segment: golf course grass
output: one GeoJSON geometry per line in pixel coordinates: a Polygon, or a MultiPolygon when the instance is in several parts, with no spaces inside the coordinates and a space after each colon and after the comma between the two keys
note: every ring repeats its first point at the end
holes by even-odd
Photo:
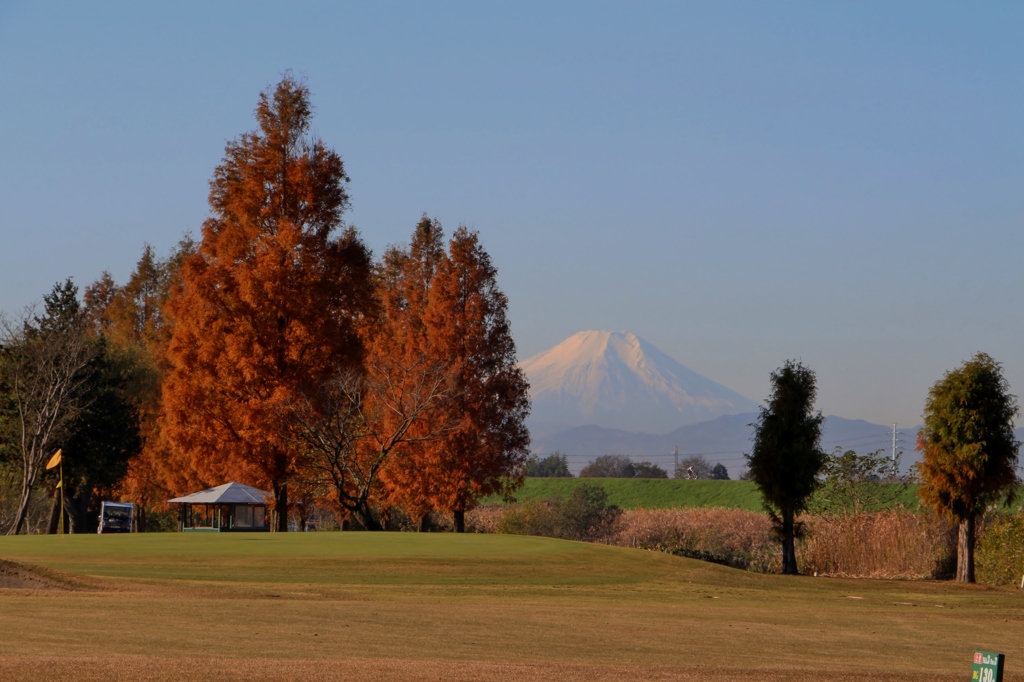
{"type": "Polygon", "coordinates": [[[976,648],[1007,654],[1008,680],[1024,680],[1024,595],[1018,590],[939,583],[789,577],[756,574],[648,551],[521,536],[349,532],[296,534],[144,534],[120,536],[0,537],[0,558],[37,575],[49,589],[0,588],[0,679],[496,679],[869,680],[969,680],[971,652],[976,648]]]}

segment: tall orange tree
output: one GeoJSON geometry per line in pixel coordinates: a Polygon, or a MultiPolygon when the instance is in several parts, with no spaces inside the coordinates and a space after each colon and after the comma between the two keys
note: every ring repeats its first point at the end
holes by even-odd
{"type": "Polygon", "coordinates": [[[516,363],[516,351],[507,316],[507,298],[497,285],[497,271],[475,232],[461,227],[452,235],[447,252],[437,265],[424,314],[424,321],[428,353],[451,368],[452,398],[435,420],[446,422],[445,433],[422,452],[418,464],[429,483],[430,499],[434,507],[452,513],[457,533],[465,530],[465,514],[481,496],[510,493],[522,483],[530,436],[524,423],[529,411],[528,382],[516,363]]]}
{"type": "Polygon", "coordinates": [[[438,422],[434,419],[439,407],[450,401],[453,388],[448,364],[426,354],[423,314],[436,263],[443,257],[443,240],[439,224],[425,217],[418,223],[409,248],[390,247],[375,269],[375,303],[372,315],[362,327],[367,352],[361,373],[343,370],[319,386],[315,394],[298,393],[289,416],[292,437],[305,453],[304,464],[313,479],[328,484],[341,511],[352,516],[365,528],[377,529],[391,506],[401,506],[415,514],[423,498],[413,487],[420,478],[406,468],[413,454],[438,436],[438,422]]]}
{"type": "Polygon", "coordinates": [[[444,232],[439,222],[424,215],[415,228],[408,247],[390,247],[377,267],[375,282],[381,313],[369,345],[368,372],[379,379],[387,375],[404,374],[411,370],[427,379],[425,386],[442,380],[441,399],[432,402],[431,409],[410,426],[409,440],[402,444],[397,455],[382,471],[383,499],[388,505],[399,506],[425,526],[428,514],[433,508],[427,475],[422,465],[424,450],[433,447],[437,438],[446,428],[444,406],[454,398],[455,386],[448,380],[454,375],[448,358],[439,358],[429,353],[424,317],[437,266],[445,258],[444,232]]]}
{"type": "Polygon", "coordinates": [[[259,128],[229,143],[211,181],[209,201],[212,215],[203,225],[200,247],[182,266],[179,285],[173,288],[166,310],[172,329],[167,354],[169,366],[163,387],[162,423],[178,465],[191,471],[197,481],[212,483],[234,478],[273,489],[278,530],[287,530],[287,484],[300,454],[284,435],[280,420],[297,391],[312,396],[317,385],[337,373],[339,367],[361,363],[362,347],[357,327],[370,302],[370,253],[352,228],[342,229],[342,216],[349,202],[345,186],[348,180],[341,157],[308,131],[313,113],[307,85],[287,74],[276,86],[261,93],[255,113],[259,128]]]}
{"type": "Polygon", "coordinates": [[[919,494],[922,500],[958,524],[958,545],[956,578],[958,582],[974,583],[975,519],[985,511],[986,506],[1003,498],[1012,501],[1018,483],[1017,470],[1019,444],[1014,437],[1014,419],[1018,411],[1017,399],[1011,395],[1000,364],[987,354],[978,353],[956,370],[949,372],[931,388],[925,407],[923,429],[918,433],[917,448],[923,456],[916,466],[921,478],[919,494]]]}

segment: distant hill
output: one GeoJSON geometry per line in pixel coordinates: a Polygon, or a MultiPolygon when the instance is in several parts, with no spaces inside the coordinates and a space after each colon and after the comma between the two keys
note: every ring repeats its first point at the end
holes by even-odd
{"type": "Polygon", "coordinates": [[[757,403],[687,368],[646,341],[629,332],[583,331],[570,337],[556,346],[524,361],[520,365],[530,381],[532,405],[530,426],[535,436],[549,435],[570,428],[599,423],[604,428],[651,433],[664,433],[685,425],[695,424],[722,416],[756,411],[757,403]]]}
{"type": "MultiPolygon", "coordinates": [[[[678,447],[680,456],[701,455],[712,463],[722,462],[734,478],[745,465],[744,454],[749,453],[753,435],[752,425],[757,417],[756,412],[725,416],[700,423],[681,427],[663,435],[604,428],[590,425],[565,430],[559,433],[534,438],[533,449],[539,453],[549,453],[558,450],[568,455],[571,470],[576,473],[589,461],[602,454],[625,454],[636,460],[647,460],[658,464],[671,473],[674,465],[674,449],[678,447]]],[[[864,453],[880,450],[891,452],[892,426],[874,424],[863,420],[852,420],[829,415],[824,423],[822,445],[828,452],[838,447],[864,453]]],[[[898,429],[898,446],[902,451],[900,471],[905,471],[916,459],[914,448],[918,427],[898,429]]]]}

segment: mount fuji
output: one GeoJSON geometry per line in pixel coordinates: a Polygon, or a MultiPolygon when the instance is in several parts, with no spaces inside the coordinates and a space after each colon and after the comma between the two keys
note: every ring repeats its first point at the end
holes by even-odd
{"type": "Polygon", "coordinates": [[[687,368],[648,342],[629,332],[583,331],[572,336],[554,347],[519,363],[529,380],[533,407],[530,422],[531,431],[538,437],[579,426],[592,425],[635,432],[666,433],[682,427],[729,415],[757,412],[758,405],[747,398],[687,368]]]}

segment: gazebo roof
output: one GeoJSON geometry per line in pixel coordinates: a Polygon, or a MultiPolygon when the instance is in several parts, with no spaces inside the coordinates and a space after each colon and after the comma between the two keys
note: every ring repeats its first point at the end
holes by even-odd
{"type": "Polygon", "coordinates": [[[200,504],[253,504],[264,505],[271,494],[236,482],[231,482],[216,487],[169,500],[170,503],[200,504]]]}

